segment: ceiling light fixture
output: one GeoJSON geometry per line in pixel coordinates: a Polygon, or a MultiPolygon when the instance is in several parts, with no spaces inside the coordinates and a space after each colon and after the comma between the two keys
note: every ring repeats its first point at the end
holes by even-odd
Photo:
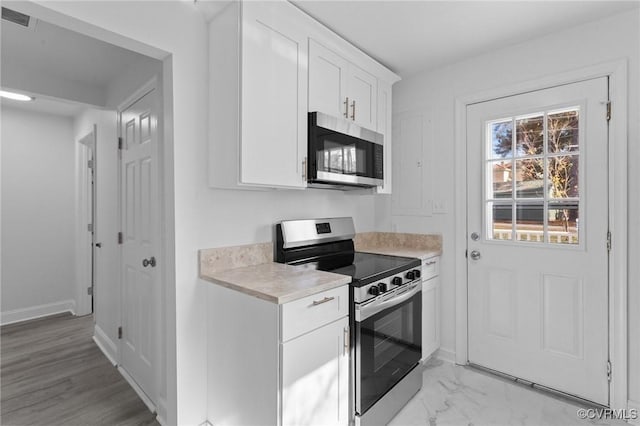
{"type": "Polygon", "coordinates": [[[18,93],[1,90],[0,91],[0,97],[20,101],[31,101],[35,100],[35,97],[30,96],[18,93]]]}

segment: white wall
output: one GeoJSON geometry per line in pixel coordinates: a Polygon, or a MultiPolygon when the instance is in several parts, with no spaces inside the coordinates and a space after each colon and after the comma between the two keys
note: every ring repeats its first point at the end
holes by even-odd
{"type": "Polygon", "coordinates": [[[442,289],[442,326],[441,333],[443,350],[453,351],[455,344],[455,294],[453,248],[455,232],[454,148],[455,142],[455,126],[454,107],[456,98],[516,83],[530,81],[558,73],[570,71],[604,62],[627,58],[629,62],[628,109],[629,153],[629,253],[629,399],[640,402],[640,288],[637,284],[640,280],[640,264],[636,260],[640,255],[640,188],[640,154],[638,120],[639,113],[640,73],[638,62],[640,54],[640,19],[636,10],[570,29],[477,57],[439,69],[419,74],[405,79],[394,86],[393,103],[394,113],[427,109],[434,111],[433,139],[426,141],[433,154],[427,168],[425,184],[432,185],[433,198],[445,201],[449,208],[449,214],[418,217],[392,216],[389,197],[377,201],[377,226],[381,229],[395,229],[399,231],[438,232],[443,234],[444,246],[441,269],[442,289]]]}
{"type": "Polygon", "coordinates": [[[3,102],[1,115],[2,123],[1,137],[2,141],[2,275],[1,279],[2,301],[2,322],[20,320],[73,308],[75,293],[75,244],[74,233],[75,211],[74,197],[75,179],[74,174],[75,162],[72,123],[71,118],[10,108],[3,102]]]}

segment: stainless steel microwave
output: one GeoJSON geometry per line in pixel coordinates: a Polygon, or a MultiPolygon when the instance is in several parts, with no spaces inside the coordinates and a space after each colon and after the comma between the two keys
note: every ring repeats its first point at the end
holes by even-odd
{"type": "Polygon", "coordinates": [[[338,189],[352,189],[366,187],[373,187],[382,185],[384,176],[383,163],[384,158],[383,149],[383,135],[361,127],[346,119],[334,117],[318,112],[310,112],[308,119],[308,185],[312,187],[318,187],[338,189]]]}

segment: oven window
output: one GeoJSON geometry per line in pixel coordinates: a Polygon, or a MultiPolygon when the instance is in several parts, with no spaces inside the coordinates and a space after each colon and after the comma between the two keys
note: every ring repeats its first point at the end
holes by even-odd
{"type": "Polygon", "coordinates": [[[356,381],[358,399],[356,409],[361,416],[367,410],[410,371],[414,368],[421,358],[422,333],[421,322],[421,292],[417,292],[412,298],[397,305],[388,308],[370,317],[355,323],[356,335],[356,381]]]}
{"type": "Polygon", "coordinates": [[[374,372],[378,372],[382,368],[394,360],[405,350],[410,350],[414,344],[413,339],[413,315],[411,311],[414,305],[407,305],[405,308],[392,311],[385,316],[375,321],[373,326],[374,364],[374,372]]]}

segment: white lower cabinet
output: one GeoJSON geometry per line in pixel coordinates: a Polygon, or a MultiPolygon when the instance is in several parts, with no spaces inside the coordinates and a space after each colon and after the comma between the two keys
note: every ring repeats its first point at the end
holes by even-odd
{"type": "Polygon", "coordinates": [[[425,360],[437,351],[440,346],[440,288],[439,265],[439,257],[434,257],[422,261],[422,274],[423,278],[422,289],[422,309],[423,313],[422,332],[422,359],[425,360]]]}
{"type": "Polygon", "coordinates": [[[207,339],[208,373],[208,421],[215,425],[348,425],[349,349],[348,285],[343,286],[280,305],[209,283],[207,339]]]}
{"type": "Polygon", "coordinates": [[[282,425],[346,425],[348,421],[348,382],[349,366],[348,333],[349,327],[348,316],[296,338],[281,345],[282,369],[282,425]]]}

